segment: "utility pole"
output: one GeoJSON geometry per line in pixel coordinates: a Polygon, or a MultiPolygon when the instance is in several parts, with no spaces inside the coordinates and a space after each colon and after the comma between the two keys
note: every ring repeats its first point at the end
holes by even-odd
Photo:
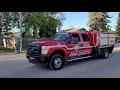
{"type": "Polygon", "coordinates": [[[19,22],[20,34],[20,53],[22,50],[22,21],[21,17],[21,15],[22,17],[21,12],[19,12],[19,22]]]}

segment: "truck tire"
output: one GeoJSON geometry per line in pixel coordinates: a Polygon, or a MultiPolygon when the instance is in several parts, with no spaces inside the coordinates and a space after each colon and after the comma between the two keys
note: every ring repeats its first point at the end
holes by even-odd
{"type": "Polygon", "coordinates": [[[98,56],[98,49],[94,49],[94,50],[91,56],[94,58],[97,58],[98,56]]]}
{"type": "Polygon", "coordinates": [[[103,55],[102,56],[103,59],[105,59],[109,57],[109,49],[105,48],[104,51],[103,55]]]}
{"type": "Polygon", "coordinates": [[[59,54],[54,54],[51,58],[48,66],[49,66],[50,69],[56,70],[60,70],[63,66],[63,57],[59,54]]]}

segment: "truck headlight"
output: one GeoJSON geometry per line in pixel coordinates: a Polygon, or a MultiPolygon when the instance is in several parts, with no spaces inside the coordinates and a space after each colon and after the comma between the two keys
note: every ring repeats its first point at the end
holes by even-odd
{"type": "Polygon", "coordinates": [[[47,54],[50,48],[47,46],[42,46],[42,50],[41,54],[47,54]]]}

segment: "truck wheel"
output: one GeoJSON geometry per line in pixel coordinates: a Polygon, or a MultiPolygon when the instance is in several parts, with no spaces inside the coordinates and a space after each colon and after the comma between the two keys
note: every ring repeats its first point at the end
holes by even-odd
{"type": "Polygon", "coordinates": [[[104,49],[104,54],[103,52],[102,58],[106,59],[107,58],[109,57],[109,49],[105,48],[107,49],[104,49]]]}
{"type": "Polygon", "coordinates": [[[60,70],[62,68],[63,64],[63,57],[61,55],[57,54],[56,54],[52,56],[49,63],[49,68],[55,70],[60,70]]]}

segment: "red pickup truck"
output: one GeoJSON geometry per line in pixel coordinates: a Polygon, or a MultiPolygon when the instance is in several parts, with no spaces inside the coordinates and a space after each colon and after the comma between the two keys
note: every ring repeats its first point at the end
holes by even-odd
{"type": "Polygon", "coordinates": [[[82,59],[92,57],[97,57],[99,56],[103,58],[108,58],[110,52],[111,54],[115,44],[115,33],[101,32],[93,30],[94,31],[82,31],[78,30],[76,31],[71,32],[67,31],[64,31],[58,32],[54,35],[50,41],[41,41],[33,42],[28,45],[28,47],[26,55],[26,57],[30,60],[28,61],[34,64],[40,64],[45,65],[54,70],[58,70],[62,68],[64,64],[67,64],[67,62],[82,59]]]}

